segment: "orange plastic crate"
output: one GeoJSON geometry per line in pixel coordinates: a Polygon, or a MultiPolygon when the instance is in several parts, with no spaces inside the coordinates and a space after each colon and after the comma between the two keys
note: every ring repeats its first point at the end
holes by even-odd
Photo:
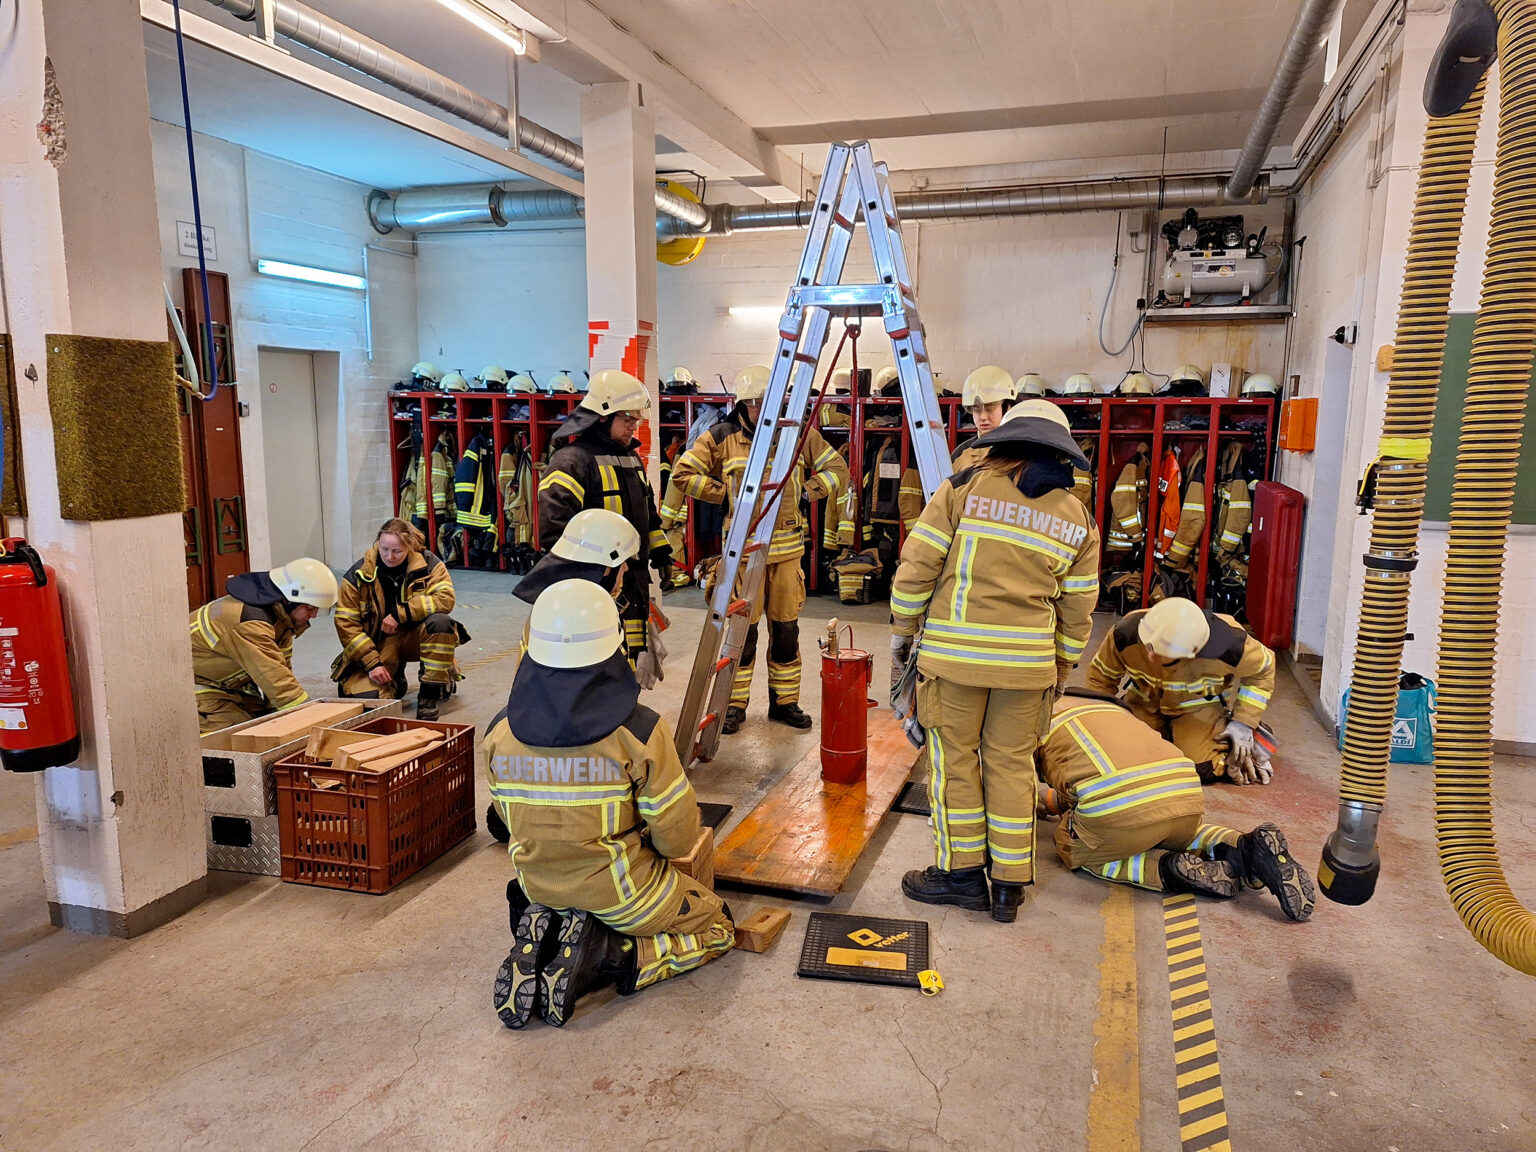
{"type": "Polygon", "coordinates": [[[287,882],[380,894],[392,889],[475,831],[474,726],[386,717],[357,726],[356,731],[388,735],[414,728],[433,728],[447,738],[441,746],[384,773],[337,770],[300,752],[276,763],[272,769],[277,793],[282,877],[287,882]]]}

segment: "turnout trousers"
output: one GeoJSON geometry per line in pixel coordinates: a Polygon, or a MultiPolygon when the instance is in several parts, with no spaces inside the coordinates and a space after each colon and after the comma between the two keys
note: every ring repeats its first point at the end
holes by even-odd
{"type": "Polygon", "coordinates": [[[919,719],[927,731],[930,800],[932,807],[937,867],[951,871],[990,863],[990,875],[999,882],[1032,883],[1034,877],[1035,751],[1049,723],[1054,696],[1053,688],[1005,690],[966,685],[920,675],[917,693],[919,719]]]}
{"type": "Polygon", "coordinates": [[[1234,829],[1202,822],[1198,815],[1139,823],[1121,818],[1081,818],[1072,810],[1061,819],[1055,837],[1058,853],[1069,868],[1082,870],[1103,879],[1161,892],[1160,859],[1169,851],[1195,851],[1214,859],[1217,845],[1236,846],[1240,834],[1234,829]]]}

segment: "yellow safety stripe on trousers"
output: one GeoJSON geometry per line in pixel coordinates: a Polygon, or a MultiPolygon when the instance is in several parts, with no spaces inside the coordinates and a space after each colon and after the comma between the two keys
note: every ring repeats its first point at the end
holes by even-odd
{"type": "Polygon", "coordinates": [[[985,817],[987,833],[986,844],[989,857],[993,864],[1013,866],[1029,866],[1033,864],[1034,845],[1033,841],[1035,828],[1033,816],[1023,819],[1003,818],[989,812],[985,817]],[[1006,847],[1001,840],[1010,837],[1021,837],[1025,840],[1021,847],[1006,847]]]}
{"type": "Polygon", "coordinates": [[[1237,830],[1219,825],[1201,824],[1188,847],[1191,851],[1205,852],[1215,845],[1222,844],[1236,846],[1242,836],[1237,830]]]}
{"type": "Polygon", "coordinates": [[[585,503],[585,488],[581,483],[564,471],[549,471],[539,486],[538,491],[542,493],[553,487],[560,487],[565,489],[569,492],[580,502],[585,503]]]}
{"type": "Polygon", "coordinates": [[[1173,1022],[1175,1077],[1179,1114],[1181,1152],[1231,1152],[1231,1143],[1220,1070],[1213,1011],[1195,900],[1188,893],[1164,897],[1165,944],[1167,952],[1171,1018],[1173,1022]]]}
{"type": "Polygon", "coordinates": [[[1177,757],[1119,772],[1080,784],[1077,789],[1077,812],[1085,818],[1123,812],[1152,803],[1169,800],[1193,798],[1197,801],[1201,795],[1201,784],[1192,764],[1185,757],[1177,757]]]}
{"type": "Polygon", "coordinates": [[[633,896],[609,908],[597,910],[595,914],[616,931],[625,934],[634,934],[636,928],[643,924],[671,899],[676,891],[679,873],[673,867],[656,867],[652,872],[649,882],[633,896]]]}
{"type": "Polygon", "coordinates": [[[963,517],[957,529],[957,535],[972,538],[978,537],[1009,544],[1042,554],[1055,561],[1052,571],[1058,574],[1063,571],[1076,559],[1076,551],[1041,533],[1009,525],[963,517]]]}
{"type": "Polygon", "coordinates": [[[656,959],[640,963],[636,986],[637,990],[659,981],[670,975],[677,975],[695,969],[717,954],[730,950],[734,945],[734,934],[726,925],[713,926],[706,934],[662,934],[638,940],[636,945],[643,948],[649,942],[657,948],[656,959]]]}
{"type": "Polygon", "coordinates": [[[1147,866],[1149,862],[1146,854],[1142,853],[1118,861],[1114,861],[1098,866],[1091,866],[1084,870],[1110,881],[1155,890],[1161,890],[1160,879],[1155,878],[1149,883],[1147,879],[1147,866]]]}

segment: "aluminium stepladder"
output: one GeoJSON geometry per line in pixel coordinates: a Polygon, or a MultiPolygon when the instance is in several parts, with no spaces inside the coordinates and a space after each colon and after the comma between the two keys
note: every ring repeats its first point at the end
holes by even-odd
{"type": "Polygon", "coordinates": [[[874,163],[869,142],[832,144],[820,182],[796,279],[789,291],[767,387],[729,527],[675,735],[678,754],[685,766],[715,757],[722,723],[749,627],[749,606],[762,596],[770,540],[777,520],[777,506],[811,409],[816,368],[826,341],[831,317],[881,317],[892,344],[914,454],[926,500],[951,472],[949,449],[929,363],[924,332],[912,288],[885,164],[874,163]],[[844,285],[840,282],[857,220],[862,216],[871,247],[877,283],[844,285]]]}

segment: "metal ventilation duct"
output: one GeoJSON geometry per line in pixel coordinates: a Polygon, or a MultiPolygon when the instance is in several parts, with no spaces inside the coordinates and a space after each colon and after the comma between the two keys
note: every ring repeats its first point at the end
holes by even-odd
{"type": "MultiPolygon", "coordinates": [[[[295,0],[272,0],[273,22],[277,34],[499,136],[511,138],[508,108],[295,0]]],[[[585,169],[581,146],[525,118],[518,117],[516,135],[520,147],[557,165],[579,173],[585,169]]],[[[658,210],[700,231],[710,228],[709,209],[658,188],[654,199],[658,210]]],[[[254,21],[258,0],[207,0],[243,20],[254,21]]]]}

